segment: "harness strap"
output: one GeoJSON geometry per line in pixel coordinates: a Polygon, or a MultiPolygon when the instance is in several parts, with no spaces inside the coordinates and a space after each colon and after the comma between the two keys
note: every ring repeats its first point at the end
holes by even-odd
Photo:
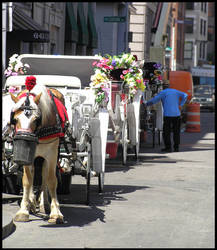
{"type": "MultiPolygon", "coordinates": [[[[61,132],[64,132],[62,131],[63,129],[61,125],[59,111],[58,113],[57,107],[55,102],[53,93],[50,91],[49,92],[54,103],[55,110],[56,114],[57,123],[58,127],[62,128],[61,129],[61,132]]],[[[65,137],[62,137],[61,140],[67,153],[69,154],[69,150],[67,144],[65,140],[65,137]]],[[[64,113],[65,121],[68,120],[66,116],[65,112],[62,113],[64,113]]],[[[60,148],[59,149],[60,151],[60,148]]]]}

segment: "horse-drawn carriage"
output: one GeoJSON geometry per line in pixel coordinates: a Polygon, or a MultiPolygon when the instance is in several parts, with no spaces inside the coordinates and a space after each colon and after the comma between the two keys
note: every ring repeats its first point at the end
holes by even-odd
{"type": "Polygon", "coordinates": [[[140,105],[143,92],[145,88],[143,81],[143,73],[138,64],[135,57],[130,54],[124,54],[112,56],[107,54],[94,64],[95,68],[95,75],[92,76],[92,87],[96,89],[97,94],[103,95],[103,100],[108,99],[107,108],[109,115],[109,121],[106,152],[109,158],[116,158],[119,145],[121,147],[122,161],[124,166],[126,163],[130,148],[135,155],[136,160],[138,160],[140,144],[140,105]],[[109,91],[107,94],[105,86],[108,81],[109,83],[109,91]]]}
{"type": "Polygon", "coordinates": [[[57,185],[55,175],[56,174],[58,178],[59,191],[61,194],[62,177],[67,176],[69,177],[76,174],[86,177],[86,203],[89,204],[90,181],[95,175],[98,179],[99,192],[102,192],[104,183],[105,161],[105,157],[108,123],[108,113],[106,109],[95,104],[95,96],[92,90],[87,87],[92,70],[92,62],[98,57],[69,57],[65,56],[61,57],[37,55],[21,55],[20,59],[23,64],[28,63],[31,67],[26,75],[11,76],[7,78],[3,96],[3,137],[2,164],[4,179],[4,187],[6,192],[18,193],[23,192],[23,198],[21,204],[21,208],[18,212],[15,218],[18,221],[28,221],[30,209],[35,213],[35,206],[36,202],[34,196],[38,192],[38,196],[40,203],[40,210],[44,211],[48,208],[42,208],[47,201],[46,184],[48,184],[49,192],[51,199],[51,207],[50,222],[63,222],[63,217],[60,212],[56,194],[56,189],[57,185]],[[34,169],[42,167],[41,191],[34,191],[33,180],[37,173],[36,169],[34,174],[34,169]],[[17,185],[12,181],[12,176],[16,178],[20,183],[17,185]],[[21,180],[23,174],[23,191],[18,187],[22,187],[21,180]],[[64,105],[57,107],[62,102],[64,105]],[[61,115],[60,110],[64,110],[61,115]],[[33,87],[30,86],[34,82],[33,87]]]}

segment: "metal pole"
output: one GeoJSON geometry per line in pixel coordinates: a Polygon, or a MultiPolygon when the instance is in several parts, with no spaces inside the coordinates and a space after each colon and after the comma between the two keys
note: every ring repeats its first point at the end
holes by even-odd
{"type": "Polygon", "coordinates": [[[175,19],[173,19],[172,35],[172,47],[171,58],[172,56],[171,61],[171,67],[172,71],[175,71],[176,70],[175,59],[175,19]]]}
{"type": "Polygon", "coordinates": [[[9,2],[8,5],[9,20],[9,30],[7,31],[12,32],[13,28],[13,2],[9,2]]]}
{"type": "Polygon", "coordinates": [[[4,71],[6,67],[6,40],[7,24],[7,3],[2,3],[2,80],[3,78],[2,85],[3,83],[2,89],[4,86],[5,80],[4,71]]]}

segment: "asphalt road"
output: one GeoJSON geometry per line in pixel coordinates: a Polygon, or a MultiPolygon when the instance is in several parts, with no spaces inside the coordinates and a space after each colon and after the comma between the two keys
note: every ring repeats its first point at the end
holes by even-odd
{"type": "MultiPolygon", "coordinates": [[[[215,140],[214,121],[215,113],[201,113],[201,133],[192,133],[182,132],[180,152],[161,153],[160,148],[164,145],[152,147],[151,134],[149,134],[146,142],[142,144],[139,162],[135,162],[130,156],[126,166],[122,166],[120,160],[106,160],[105,184],[103,194],[98,194],[97,178],[91,178],[91,201],[89,206],[85,206],[85,179],[80,176],[72,176],[71,195],[58,195],[62,213],[65,217],[65,225],[49,225],[42,215],[30,215],[31,221],[26,223],[14,223],[15,227],[14,232],[2,241],[2,248],[211,248],[215,248],[214,237],[214,168],[215,140]]],[[[12,216],[19,209],[16,199],[3,205],[3,217],[7,210],[12,216]]]]}

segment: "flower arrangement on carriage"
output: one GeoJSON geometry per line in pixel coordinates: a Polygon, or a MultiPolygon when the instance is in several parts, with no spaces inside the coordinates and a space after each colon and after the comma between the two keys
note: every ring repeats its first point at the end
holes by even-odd
{"type": "Polygon", "coordinates": [[[130,95],[132,99],[138,90],[144,91],[145,87],[143,80],[143,71],[137,66],[136,58],[132,55],[128,53],[123,53],[120,55],[116,55],[112,56],[108,54],[104,56],[98,56],[100,57],[99,61],[95,61],[93,64],[95,74],[91,76],[91,80],[90,87],[95,90],[96,98],[96,102],[100,104],[104,101],[108,103],[108,93],[109,89],[108,82],[112,80],[123,81],[128,86],[130,95]]]}
{"type": "Polygon", "coordinates": [[[24,64],[20,61],[19,56],[18,54],[15,54],[13,55],[9,58],[9,65],[5,71],[4,72],[5,76],[7,77],[11,76],[22,75],[27,73],[27,68],[31,67],[27,64],[24,64]]]}
{"type": "MultiPolygon", "coordinates": [[[[7,78],[11,76],[23,75],[27,73],[27,69],[30,68],[29,64],[24,64],[20,61],[19,56],[18,54],[13,54],[9,59],[9,64],[7,68],[4,72],[5,77],[7,78]]],[[[20,91],[20,87],[16,86],[12,86],[9,88],[9,92],[13,93],[16,92],[20,91]]]]}
{"type": "Polygon", "coordinates": [[[163,74],[164,70],[162,65],[160,63],[150,62],[145,62],[143,67],[144,75],[144,81],[147,83],[152,85],[153,84],[159,85],[162,84],[163,80],[163,74]]]}

